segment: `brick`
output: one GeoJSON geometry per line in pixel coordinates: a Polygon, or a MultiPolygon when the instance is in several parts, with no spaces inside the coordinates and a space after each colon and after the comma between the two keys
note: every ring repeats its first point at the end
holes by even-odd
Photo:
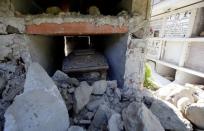
{"type": "Polygon", "coordinates": [[[83,22],[76,22],[72,23],[64,23],[60,24],[54,23],[43,23],[38,25],[32,24],[34,25],[28,25],[26,26],[26,30],[27,34],[31,34],[46,35],[88,35],[93,34],[91,35],[98,34],[116,34],[127,33],[128,31],[128,27],[126,26],[121,26],[103,25],[96,25],[91,23],[83,22]]]}

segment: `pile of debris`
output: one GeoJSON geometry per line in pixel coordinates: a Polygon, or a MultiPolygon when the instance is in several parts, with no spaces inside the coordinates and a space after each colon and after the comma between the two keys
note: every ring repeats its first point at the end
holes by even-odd
{"type": "Polygon", "coordinates": [[[5,125],[5,131],[14,131],[18,130],[25,131],[49,131],[81,131],[85,130],[94,131],[102,131],[106,130],[113,131],[120,131],[124,130],[129,131],[133,131],[137,130],[142,131],[162,131],[166,130],[183,131],[188,131],[192,130],[192,126],[189,121],[185,119],[179,111],[168,103],[154,97],[146,91],[141,92],[133,88],[121,89],[117,87],[117,81],[107,81],[103,80],[94,82],[91,86],[86,81],[80,82],[76,78],[71,78],[62,72],[57,70],[51,79],[40,65],[36,63],[32,63],[28,70],[24,87],[24,91],[21,95],[17,96],[11,106],[7,110],[4,116],[6,120],[5,125]]]}
{"type": "Polygon", "coordinates": [[[155,92],[155,95],[166,101],[167,101],[176,107],[182,113],[184,117],[192,122],[195,126],[197,128],[201,130],[204,130],[204,90],[203,86],[198,86],[190,84],[187,84],[184,86],[179,85],[175,83],[172,83],[168,85],[162,88],[161,88],[155,92]]]}
{"type": "Polygon", "coordinates": [[[3,36],[5,35],[0,35],[1,42],[0,45],[0,130],[2,130],[4,123],[4,114],[6,110],[12,103],[15,97],[23,92],[25,79],[26,77],[26,72],[28,64],[30,61],[30,55],[29,55],[27,46],[26,46],[24,41],[24,37],[19,35],[11,35],[3,36]]]}

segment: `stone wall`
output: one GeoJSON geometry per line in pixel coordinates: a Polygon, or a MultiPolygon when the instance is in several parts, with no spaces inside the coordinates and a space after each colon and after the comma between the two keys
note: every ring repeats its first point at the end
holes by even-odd
{"type": "Polygon", "coordinates": [[[13,5],[10,0],[1,0],[0,3],[0,16],[14,16],[14,9],[13,5]]]}
{"type": "Polygon", "coordinates": [[[4,119],[3,115],[8,106],[11,104],[16,96],[22,93],[26,74],[26,71],[31,61],[29,50],[27,46],[27,40],[26,36],[22,35],[17,35],[13,34],[11,35],[0,35],[0,124],[0,131],[2,127],[3,128],[4,119]]]}
{"type": "Polygon", "coordinates": [[[132,88],[130,87],[136,88],[138,89],[142,87],[144,74],[144,64],[145,56],[146,44],[145,40],[139,39],[137,39],[129,37],[129,40],[127,45],[126,58],[125,70],[124,81],[124,87],[127,88],[132,88]]]}

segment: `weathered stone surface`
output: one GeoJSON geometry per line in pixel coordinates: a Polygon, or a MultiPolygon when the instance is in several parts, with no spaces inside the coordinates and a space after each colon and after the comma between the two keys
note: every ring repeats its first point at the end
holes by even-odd
{"type": "Polygon", "coordinates": [[[8,80],[8,83],[5,88],[2,94],[2,96],[5,101],[14,101],[12,100],[16,97],[14,96],[21,94],[23,90],[24,77],[22,78],[18,78],[19,77],[15,78],[11,79],[13,80],[8,80]]]}
{"type": "Polygon", "coordinates": [[[72,126],[67,130],[70,131],[83,131],[85,130],[81,127],[77,126],[72,126]]]}
{"type": "Polygon", "coordinates": [[[164,128],[166,130],[183,131],[190,131],[192,130],[192,126],[190,122],[183,117],[181,113],[175,106],[168,102],[158,99],[154,99],[154,100],[151,105],[150,109],[155,116],[160,120],[161,124],[164,128]]]}
{"type": "Polygon", "coordinates": [[[8,17],[9,16],[13,16],[14,14],[14,9],[13,5],[10,0],[1,0],[0,3],[0,16],[4,16],[8,17]]]}
{"type": "Polygon", "coordinates": [[[136,102],[132,102],[127,108],[123,110],[122,115],[124,123],[125,130],[130,131],[160,131],[164,131],[164,130],[159,121],[157,117],[153,115],[151,111],[147,109],[145,105],[142,103],[136,102]]]}
{"type": "Polygon", "coordinates": [[[47,92],[42,89],[37,89],[32,91],[24,93],[21,95],[16,97],[15,101],[14,102],[7,110],[5,114],[5,120],[6,118],[5,127],[5,131],[18,131],[16,130],[25,131],[54,131],[58,130],[62,131],[66,131],[68,129],[69,125],[69,118],[66,107],[63,102],[62,99],[60,99],[47,92]]]}
{"type": "Polygon", "coordinates": [[[65,81],[69,78],[68,75],[63,72],[59,70],[57,70],[52,77],[53,80],[55,81],[59,81],[64,82],[65,81]]]}
{"type": "Polygon", "coordinates": [[[169,85],[158,89],[155,93],[155,95],[164,100],[165,100],[168,95],[174,90],[178,87],[175,86],[169,85]]]}
{"type": "Polygon", "coordinates": [[[28,92],[38,89],[43,89],[43,90],[48,92],[61,99],[62,99],[61,94],[60,96],[60,92],[59,92],[57,87],[53,81],[48,75],[42,67],[37,63],[32,63],[29,68],[26,75],[26,79],[24,87],[24,91],[25,93],[28,92]]]}
{"type": "Polygon", "coordinates": [[[204,100],[204,89],[203,91],[204,87],[203,85],[196,85],[190,84],[186,84],[185,87],[187,87],[191,89],[194,93],[194,95],[195,101],[204,100]]]}
{"type": "Polygon", "coordinates": [[[177,103],[180,98],[185,97],[189,98],[189,100],[192,104],[195,100],[194,95],[194,91],[190,88],[186,87],[176,84],[173,83],[169,85],[156,91],[157,96],[158,96],[163,99],[166,100],[171,103],[175,105],[176,107],[177,105],[177,103]]]}
{"type": "Polygon", "coordinates": [[[101,99],[97,99],[88,103],[86,107],[89,111],[93,111],[92,112],[97,110],[97,109],[100,105],[105,103],[105,101],[102,97],[101,99]]]}
{"type": "Polygon", "coordinates": [[[88,83],[86,82],[81,82],[79,87],[77,87],[74,94],[75,101],[74,105],[75,104],[74,106],[75,110],[76,113],[80,113],[78,112],[89,102],[91,93],[92,93],[93,87],[88,85],[88,83]]]}
{"type": "Polygon", "coordinates": [[[0,47],[0,60],[4,60],[4,58],[9,56],[10,53],[12,53],[12,49],[13,48],[9,47],[12,43],[8,43],[7,41],[10,41],[4,37],[5,38],[1,39],[1,40],[0,44],[1,42],[0,47]]]}
{"type": "Polygon", "coordinates": [[[183,89],[179,88],[178,88],[169,94],[166,98],[166,100],[175,105],[176,106],[179,99],[183,97],[185,97],[189,98],[189,101],[193,103],[195,101],[193,96],[193,92],[189,89],[185,88],[187,89],[184,89],[185,87],[183,89]]]}
{"type": "Polygon", "coordinates": [[[111,81],[107,81],[107,86],[111,88],[117,88],[118,87],[117,82],[118,81],[115,80],[111,81]]]}
{"type": "Polygon", "coordinates": [[[186,110],[185,115],[187,119],[188,119],[199,128],[204,130],[204,103],[194,103],[190,105],[186,110]]]}
{"type": "MultiPolygon", "coordinates": [[[[23,61],[26,67],[30,64],[32,59],[31,58],[29,50],[27,45],[28,41],[29,41],[27,37],[23,35],[19,35],[14,34],[10,35],[0,35],[0,52],[0,61],[6,59],[4,59],[5,57],[11,60],[13,62],[9,65],[9,61],[7,65],[8,66],[11,66],[12,64],[16,64],[16,61],[21,59],[21,61],[23,61]]],[[[6,71],[7,69],[8,71],[10,67],[9,68],[7,67],[6,71]]]]}
{"type": "MultiPolygon", "coordinates": [[[[143,83],[144,66],[145,50],[146,41],[141,39],[130,39],[128,45],[127,43],[126,60],[125,66],[124,83],[124,87],[131,88],[135,88],[139,89],[140,88],[142,83],[143,83]]],[[[134,17],[135,21],[137,18],[134,17]]]]}
{"type": "Polygon", "coordinates": [[[106,130],[108,122],[108,121],[110,118],[113,112],[110,108],[105,105],[100,105],[100,106],[96,112],[93,120],[89,128],[89,131],[96,131],[101,130],[105,128],[106,130]]]}
{"type": "MultiPolygon", "coordinates": [[[[0,35],[0,93],[1,97],[0,104],[0,131],[3,127],[4,123],[4,113],[8,107],[13,101],[16,95],[18,95],[22,93],[25,80],[26,72],[28,66],[31,60],[30,54],[28,48],[28,46],[24,43],[27,43],[27,38],[23,35],[16,35],[12,34],[14,35],[0,35]]],[[[2,24],[0,21],[0,25],[4,26],[6,30],[6,27],[3,22],[2,24]]]]}
{"type": "Polygon", "coordinates": [[[105,80],[102,80],[94,82],[93,87],[93,89],[92,94],[97,95],[103,95],[106,90],[107,86],[107,82],[105,80]]]}
{"type": "Polygon", "coordinates": [[[25,88],[24,93],[16,97],[13,103],[7,110],[4,116],[6,120],[5,125],[5,131],[18,131],[16,130],[25,131],[37,131],[35,130],[42,131],[48,131],[46,130],[54,131],[58,130],[61,131],[65,131],[68,129],[69,125],[69,116],[66,107],[62,98],[54,83],[44,70],[40,65],[36,63],[32,63],[29,68],[28,71],[25,84],[25,88]]]}
{"type": "Polygon", "coordinates": [[[0,27],[3,26],[4,26],[4,28],[0,28],[0,30],[1,34],[20,34],[25,32],[25,22],[23,18],[9,17],[0,17],[0,24],[1,22],[0,26],[1,25],[0,27]]]}
{"type": "Polygon", "coordinates": [[[108,127],[109,131],[122,131],[123,129],[123,124],[121,119],[121,115],[116,113],[114,114],[110,117],[110,118],[108,122],[108,127]]]}
{"type": "Polygon", "coordinates": [[[192,104],[192,103],[189,98],[185,97],[183,97],[179,99],[177,103],[177,108],[183,113],[185,113],[185,109],[191,104],[192,104]]]}
{"type": "Polygon", "coordinates": [[[0,23],[0,34],[7,34],[6,30],[6,26],[1,22],[0,23]]]}
{"type": "Polygon", "coordinates": [[[63,72],[59,70],[57,70],[53,76],[52,77],[52,78],[56,83],[59,87],[66,88],[70,88],[79,86],[79,84],[80,84],[78,80],[74,78],[70,78],[68,75],[63,72]]]}

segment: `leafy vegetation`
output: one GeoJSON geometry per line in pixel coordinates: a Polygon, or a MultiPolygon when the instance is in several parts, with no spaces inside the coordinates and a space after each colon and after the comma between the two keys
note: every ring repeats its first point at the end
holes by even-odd
{"type": "Polygon", "coordinates": [[[146,63],[145,66],[145,74],[144,83],[144,87],[148,88],[146,89],[154,90],[154,91],[158,89],[158,86],[155,84],[154,83],[151,77],[152,77],[152,73],[151,66],[150,65],[146,63]]]}

